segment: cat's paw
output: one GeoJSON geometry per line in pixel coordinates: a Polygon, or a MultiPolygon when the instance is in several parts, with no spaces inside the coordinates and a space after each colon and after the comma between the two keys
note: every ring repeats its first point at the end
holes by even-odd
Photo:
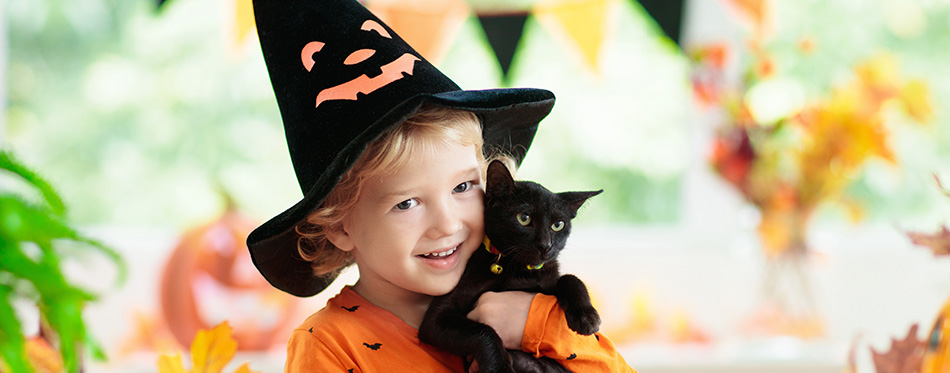
{"type": "Polygon", "coordinates": [[[597,332],[601,323],[601,319],[596,309],[591,306],[586,307],[579,307],[565,310],[565,314],[569,328],[581,335],[591,335],[597,332]]]}

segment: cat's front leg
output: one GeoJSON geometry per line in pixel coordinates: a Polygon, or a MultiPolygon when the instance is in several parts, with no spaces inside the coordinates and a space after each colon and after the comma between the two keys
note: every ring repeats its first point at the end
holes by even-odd
{"type": "Polygon", "coordinates": [[[472,355],[478,366],[480,372],[497,373],[514,373],[511,357],[504,348],[502,340],[492,328],[487,325],[468,319],[462,311],[437,299],[430,307],[419,329],[419,337],[421,341],[453,354],[460,356],[472,355]]]}
{"type": "Polygon", "coordinates": [[[572,373],[556,361],[547,357],[536,358],[529,354],[522,351],[510,350],[510,352],[515,371],[519,373],[572,373]]]}
{"type": "Polygon", "coordinates": [[[581,280],[575,276],[567,274],[560,277],[557,282],[555,290],[555,295],[561,308],[564,310],[568,326],[577,333],[583,335],[590,335],[598,331],[601,320],[599,315],[595,308],[592,306],[587,288],[581,280]]]}

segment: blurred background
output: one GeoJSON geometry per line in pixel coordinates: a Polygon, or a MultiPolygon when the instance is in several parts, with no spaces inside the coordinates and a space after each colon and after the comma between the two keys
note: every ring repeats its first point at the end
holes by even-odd
{"type": "MultiPolygon", "coordinates": [[[[950,98],[950,0],[669,0],[371,0],[363,3],[464,89],[537,86],[555,91],[559,102],[543,124],[518,177],[537,181],[556,191],[606,189],[582,210],[561,264],[587,282],[604,317],[603,332],[613,339],[630,364],[642,372],[839,372],[851,366],[861,372],[886,372],[886,363],[914,356],[932,364],[934,352],[891,350],[892,337],[924,346],[950,292],[949,235],[943,226],[950,216],[950,120],[943,106],[950,98]]],[[[98,343],[79,349],[85,371],[157,371],[159,355],[188,351],[194,334],[228,320],[239,350],[227,372],[246,362],[256,371],[281,371],[288,332],[356,276],[346,272],[327,292],[309,299],[297,299],[268,288],[250,263],[243,241],[250,229],[294,204],[301,197],[286,149],[281,122],[254,28],[250,0],[0,0],[0,97],[5,105],[0,122],[0,149],[52,186],[65,208],[52,214],[77,232],[115,251],[120,261],[53,241],[65,281],[96,295],[81,303],[86,335],[98,343]]],[[[0,286],[23,290],[9,302],[27,340],[38,333],[45,296],[40,286],[13,286],[18,275],[0,261],[0,286]]],[[[55,204],[44,194],[9,169],[0,179],[0,191],[33,205],[55,204]]]]}

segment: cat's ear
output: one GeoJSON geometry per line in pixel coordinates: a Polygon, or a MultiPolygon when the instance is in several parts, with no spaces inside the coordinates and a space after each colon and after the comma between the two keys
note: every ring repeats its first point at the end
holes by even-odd
{"type": "Polygon", "coordinates": [[[503,162],[498,160],[494,160],[489,164],[487,172],[486,188],[488,194],[493,194],[497,192],[504,192],[513,190],[514,186],[514,181],[510,172],[503,162]]]}
{"type": "Polygon", "coordinates": [[[582,205],[590,198],[597,195],[602,193],[603,189],[596,191],[566,192],[558,193],[558,196],[564,201],[565,201],[575,214],[582,205]]]}

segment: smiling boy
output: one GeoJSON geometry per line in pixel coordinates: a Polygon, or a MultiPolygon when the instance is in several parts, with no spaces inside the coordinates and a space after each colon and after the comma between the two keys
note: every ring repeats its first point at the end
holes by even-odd
{"type": "MultiPolygon", "coordinates": [[[[262,49],[283,120],[290,154],[304,198],[255,230],[247,239],[254,265],[274,287],[297,296],[311,296],[324,290],[345,267],[355,264],[361,276],[295,329],[288,343],[286,372],[385,372],[389,371],[460,372],[468,369],[465,359],[420,343],[417,329],[432,298],[449,292],[458,282],[469,258],[480,246],[484,235],[482,179],[488,153],[520,164],[540,123],[554,105],[553,93],[540,89],[462,90],[403,41],[394,32],[354,0],[254,0],[255,16],[262,49]],[[401,61],[398,75],[388,74],[394,61],[401,61]]],[[[508,347],[551,358],[573,371],[632,371],[606,336],[579,336],[569,329],[555,297],[518,292],[483,294],[469,317],[493,327],[508,347]]]]}

